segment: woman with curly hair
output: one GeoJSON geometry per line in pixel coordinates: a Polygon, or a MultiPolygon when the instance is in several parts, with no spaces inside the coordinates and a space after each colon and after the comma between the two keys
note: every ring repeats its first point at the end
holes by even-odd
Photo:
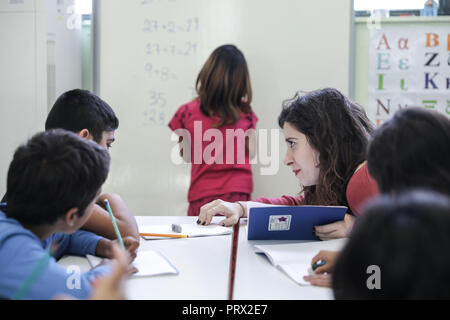
{"type": "Polygon", "coordinates": [[[242,217],[246,217],[249,208],[264,204],[285,205],[310,205],[345,206],[349,208],[344,220],[322,226],[315,226],[315,232],[318,237],[323,240],[346,237],[351,230],[356,216],[361,213],[365,202],[379,193],[376,183],[369,174],[366,163],[366,150],[374,128],[364,111],[359,105],[351,101],[336,89],[327,88],[314,91],[304,95],[297,94],[292,100],[286,101],[279,117],[279,124],[283,131],[287,145],[287,150],[284,163],[292,168],[294,175],[298,178],[302,188],[298,196],[284,196],[280,198],[270,199],[262,197],[250,202],[241,202],[231,203],[220,200],[216,200],[207,204],[201,208],[199,218],[197,223],[205,225],[210,223],[214,215],[221,214],[227,216],[220,224],[227,226],[234,224],[242,217]]]}
{"type": "MultiPolygon", "coordinates": [[[[386,256],[387,260],[393,260],[394,255],[379,249],[384,237],[392,237],[391,242],[393,238],[398,237],[400,231],[404,232],[401,225],[395,225],[394,221],[406,221],[399,209],[408,209],[405,214],[411,214],[411,208],[420,207],[422,202],[433,203],[433,197],[420,197],[411,194],[418,190],[439,193],[450,198],[450,121],[448,117],[433,110],[428,110],[422,107],[408,107],[397,112],[374,132],[368,148],[367,161],[369,172],[376,181],[380,191],[385,196],[385,200],[380,200],[377,210],[366,210],[379,212],[381,216],[374,219],[365,217],[369,213],[364,213],[364,217],[358,220],[358,224],[366,225],[363,229],[357,228],[351,232],[349,243],[351,247],[364,248],[374,259],[376,251],[386,256]],[[361,235],[370,237],[372,232],[377,236],[371,238],[371,243],[362,241],[361,235]],[[409,194],[400,201],[394,198],[402,194],[409,194]],[[375,226],[383,225],[383,229],[377,234],[375,226]],[[391,205],[394,209],[385,210],[387,204],[391,205]],[[399,217],[390,216],[398,210],[399,217]],[[389,218],[394,225],[386,225],[389,218]],[[404,202],[407,198],[410,203],[404,202]]],[[[339,252],[322,250],[311,261],[312,266],[320,260],[327,263],[316,269],[314,275],[304,278],[312,284],[320,286],[331,286],[331,274],[335,272],[335,265],[338,260],[339,252]]],[[[353,249],[352,254],[347,256],[346,266],[351,265],[346,271],[341,267],[339,277],[349,277],[358,278],[350,270],[359,265],[357,260],[363,257],[353,249]],[[347,259],[353,258],[353,262],[347,259]]],[[[422,239],[414,223],[410,223],[407,232],[403,234],[405,241],[416,232],[417,236],[415,240],[422,239]]],[[[396,252],[404,257],[409,248],[398,247],[396,252]]],[[[422,205],[421,214],[427,215],[431,213],[430,208],[422,205]]],[[[432,282],[427,276],[434,273],[427,270],[425,278],[432,282]]],[[[345,290],[352,290],[350,281],[345,290]]],[[[428,228],[432,225],[429,222],[424,228],[428,228]]],[[[404,277],[406,273],[396,272],[404,277]]],[[[425,290],[420,293],[425,298],[425,290]]],[[[417,249],[414,243],[409,246],[417,249]]],[[[426,250],[422,252],[415,254],[425,254],[426,250]]],[[[436,227],[435,232],[441,232],[436,227]]],[[[423,245],[422,248],[429,248],[423,245]]]]}

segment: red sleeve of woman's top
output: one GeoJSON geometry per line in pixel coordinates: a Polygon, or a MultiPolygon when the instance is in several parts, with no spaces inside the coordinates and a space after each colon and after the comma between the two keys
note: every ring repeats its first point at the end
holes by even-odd
{"type": "Polygon", "coordinates": [[[276,205],[280,205],[293,206],[301,205],[303,201],[303,196],[295,196],[297,197],[291,196],[286,196],[286,195],[279,198],[271,198],[261,197],[251,201],[258,202],[268,204],[276,205]]]}
{"type": "Polygon", "coordinates": [[[355,216],[359,216],[363,213],[365,205],[372,199],[377,196],[378,196],[379,192],[378,187],[376,182],[370,175],[368,171],[367,164],[364,164],[360,169],[356,171],[350,180],[347,187],[346,193],[347,201],[351,210],[355,216]]]}

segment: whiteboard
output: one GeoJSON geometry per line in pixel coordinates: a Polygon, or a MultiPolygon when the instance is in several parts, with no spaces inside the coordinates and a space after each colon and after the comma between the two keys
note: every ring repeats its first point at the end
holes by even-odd
{"type": "MultiPolygon", "coordinates": [[[[350,77],[350,51],[352,16],[352,1],[242,0],[101,0],[96,3],[96,42],[98,94],[113,107],[121,122],[111,151],[112,167],[104,191],[115,192],[121,195],[135,215],[185,215],[188,207],[187,196],[190,178],[190,164],[175,164],[170,155],[178,152],[176,141],[171,140],[171,132],[167,124],[179,106],[195,97],[194,85],[200,68],[214,49],[223,44],[232,43],[242,50],[248,62],[254,97],[252,105],[259,118],[258,129],[278,129],[277,120],[283,100],[291,98],[297,90],[310,90],[332,86],[348,94],[350,77]]],[[[253,167],[255,189],[253,196],[279,196],[283,194],[295,194],[299,189],[298,182],[289,169],[283,165],[285,147],[281,131],[278,136],[272,163],[258,161],[253,167]],[[263,175],[261,168],[272,168],[277,174],[263,175]]]]}

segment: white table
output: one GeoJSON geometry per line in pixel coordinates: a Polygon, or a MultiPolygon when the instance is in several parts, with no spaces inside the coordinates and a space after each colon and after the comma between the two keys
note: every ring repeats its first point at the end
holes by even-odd
{"type": "MultiPolygon", "coordinates": [[[[179,275],[167,275],[142,278],[132,278],[126,281],[126,293],[128,298],[134,300],[150,299],[171,300],[227,300],[228,292],[229,262],[231,251],[231,235],[222,236],[182,239],[154,240],[147,240],[141,239],[139,250],[156,250],[162,253],[179,271],[179,275]]],[[[246,226],[241,224],[239,239],[237,266],[235,278],[234,300],[254,300],[333,299],[331,289],[298,285],[286,275],[272,265],[264,255],[254,253],[253,245],[278,243],[274,241],[247,241],[246,226]]],[[[190,223],[195,223],[197,217],[176,216],[172,217],[162,216],[142,216],[136,218],[139,226],[155,224],[190,223]]],[[[89,269],[89,264],[85,258],[77,257],[66,257],[59,262],[63,265],[78,264],[83,272],[89,269]]],[[[224,218],[216,217],[219,221],[224,218]]]]}

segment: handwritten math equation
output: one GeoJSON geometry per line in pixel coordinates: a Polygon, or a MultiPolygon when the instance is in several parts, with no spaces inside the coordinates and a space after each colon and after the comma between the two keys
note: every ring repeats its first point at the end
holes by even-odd
{"type": "Polygon", "coordinates": [[[186,72],[192,72],[190,67],[196,64],[197,56],[199,52],[198,43],[202,25],[201,20],[196,14],[180,11],[181,0],[137,0],[143,12],[149,12],[141,17],[141,21],[136,24],[143,38],[142,48],[144,56],[143,71],[146,90],[143,92],[145,101],[141,112],[144,126],[154,127],[167,126],[176,103],[172,101],[174,96],[185,96],[189,99],[196,97],[196,91],[193,86],[194,78],[188,86],[183,82],[186,77],[186,72]],[[156,14],[162,10],[168,14],[156,14]]]}

